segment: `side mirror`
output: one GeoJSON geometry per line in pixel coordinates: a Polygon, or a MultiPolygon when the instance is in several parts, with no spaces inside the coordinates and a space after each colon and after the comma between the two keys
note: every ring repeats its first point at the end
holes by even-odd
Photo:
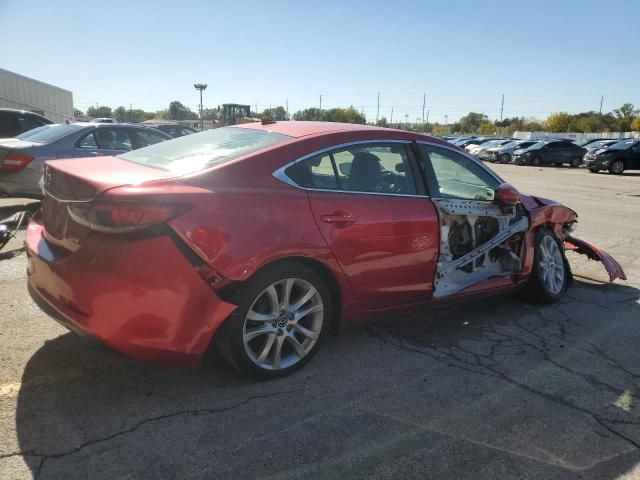
{"type": "Polygon", "coordinates": [[[495,193],[494,199],[499,202],[505,204],[514,205],[520,202],[520,192],[514,187],[508,183],[503,183],[496,188],[495,193]]]}

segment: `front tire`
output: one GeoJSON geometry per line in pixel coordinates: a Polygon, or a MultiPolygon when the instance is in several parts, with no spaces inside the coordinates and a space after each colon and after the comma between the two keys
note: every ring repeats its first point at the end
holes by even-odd
{"type": "Polygon", "coordinates": [[[588,168],[588,171],[591,173],[598,173],[600,169],[596,168],[588,168]]]}
{"type": "Polygon", "coordinates": [[[505,154],[501,154],[499,159],[500,163],[505,164],[507,164],[511,162],[511,158],[509,154],[507,153],[503,153],[505,154]]]}
{"type": "Polygon", "coordinates": [[[528,289],[534,300],[543,303],[551,303],[559,300],[567,289],[570,277],[569,270],[560,243],[553,233],[546,229],[539,229],[536,233],[534,256],[534,262],[529,282],[530,286],[528,289]]]}
{"type": "Polygon", "coordinates": [[[573,168],[578,168],[582,163],[582,159],[579,157],[573,157],[570,161],[570,167],[573,168]]]}
{"type": "Polygon", "coordinates": [[[542,161],[541,157],[537,156],[536,156],[531,160],[531,164],[534,166],[540,166],[542,162],[542,161]]]}
{"type": "Polygon", "coordinates": [[[237,296],[238,309],[226,320],[215,337],[217,347],[224,358],[237,369],[259,379],[271,379],[286,376],[303,367],[316,353],[328,331],[331,318],[332,306],[330,293],[321,277],[309,267],[293,262],[287,262],[268,267],[250,279],[245,287],[237,296]]]}
{"type": "Polygon", "coordinates": [[[619,175],[623,173],[625,169],[625,165],[623,161],[618,159],[617,160],[613,160],[608,167],[609,173],[616,175],[619,175]]]}

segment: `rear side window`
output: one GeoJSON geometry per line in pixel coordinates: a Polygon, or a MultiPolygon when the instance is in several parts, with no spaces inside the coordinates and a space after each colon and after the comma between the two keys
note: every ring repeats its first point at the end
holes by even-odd
{"type": "Polygon", "coordinates": [[[415,195],[417,191],[410,159],[410,153],[405,144],[393,144],[378,143],[374,144],[359,144],[325,153],[297,162],[284,171],[296,183],[307,188],[360,192],[415,195]]]}
{"type": "Polygon", "coordinates": [[[180,137],[167,142],[162,142],[120,155],[122,159],[179,174],[195,173],[233,160],[290,140],[290,136],[247,128],[225,127],[180,137]]]}

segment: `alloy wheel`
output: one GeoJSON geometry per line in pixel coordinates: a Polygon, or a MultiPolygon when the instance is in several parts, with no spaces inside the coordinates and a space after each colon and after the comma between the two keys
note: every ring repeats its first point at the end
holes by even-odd
{"type": "Polygon", "coordinates": [[[309,354],[320,337],[324,319],[324,308],[321,295],[311,283],[299,278],[286,278],[270,285],[257,296],[246,314],[243,329],[243,340],[245,352],[254,364],[265,370],[281,370],[293,366],[309,354]]]}
{"type": "Polygon", "coordinates": [[[624,170],[624,164],[619,160],[617,160],[612,163],[610,168],[611,168],[612,173],[617,174],[621,174],[624,170]]]}
{"type": "Polygon", "coordinates": [[[541,240],[539,247],[540,252],[539,265],[542,275],[543,282],[552,294],[559,294],[564,287],[565,279],[565,268],[562,254],[557,242],[549,235],[545,235],[541,240]]]}

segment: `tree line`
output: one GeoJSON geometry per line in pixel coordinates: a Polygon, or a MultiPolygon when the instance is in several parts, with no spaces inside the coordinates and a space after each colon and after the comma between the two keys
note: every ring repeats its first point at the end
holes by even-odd
{"type": "MultiPolygon", "coordinates": [[[[640,131],[640,111],[630,103],[626,103],[608,113],[591,111],[572,114],[565,112],[553,113],[543,120],[530,117],[515,117],[492,121],[484,113],[470,112],[457,121],[446,125],[436,122],[426,124],[420,123],[398,122],[390,124],[384,116],[374,122],[367,122],[366,116],[353,107],[324,109],[308,108],[295,112],[291,117],[283,106],[277,106],[258,112],[251,112],[251,117],[259,119],[267,119],[280,121],[293,119],[299,121],[305,120],[365,124],[374,124],[384,127],[391,127],[428,133],[440,134],[457,132],[489,135],[497,133],[504,135],[510,135],[517,131],[581,132],[640,131]]],[[[119,122],[138,123],[153,119],[174,121],[199,119],[199,113],[193,111],[178,101],[172,101],[166,109],[152,112],[120,106],[114,109],[107,106],[90,106],[85,113],[91,117],[115,117],[119,122]]],[[[205,108],[203,112],[203,118],[214,122],[219,119],[220,113],[216,108],[205,108]]],[[[82,111],[76,110],[76,115],[83,115],[82,111]]]]}

